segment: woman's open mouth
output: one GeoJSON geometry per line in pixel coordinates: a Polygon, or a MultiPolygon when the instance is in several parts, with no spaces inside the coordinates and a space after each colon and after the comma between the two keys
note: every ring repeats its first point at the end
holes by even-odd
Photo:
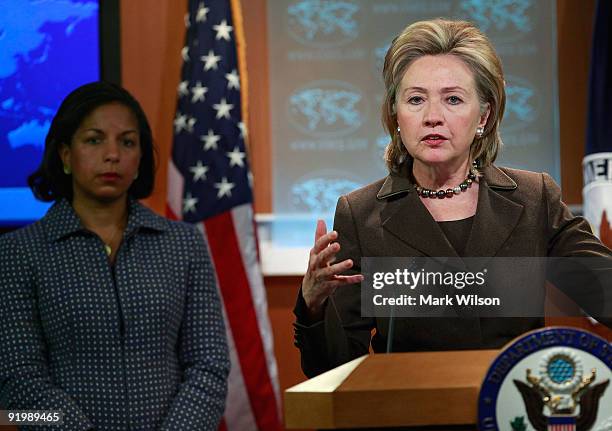
{"type": "Polygon", "coordinates": [[[444,136],[439,134],[430,134],[425,136],[422,140],[422,141],[431,146],[435,146],[441,144],[448,139],[444,136]]]}

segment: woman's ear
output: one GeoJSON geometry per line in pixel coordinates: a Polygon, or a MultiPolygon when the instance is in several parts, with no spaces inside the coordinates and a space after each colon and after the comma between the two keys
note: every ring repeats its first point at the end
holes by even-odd
{"type": "Polygon", "coordinates": [[[490,113],[491,108],[489,103],[485,103],[484,109],[481,109],[481,112],[478,125],[480,127],[485,127],[490,113]]]}
{"type": "Polygon", "coordinates": [[[71,168],[71,150],[69,146],[65,144],[60,144],[58,151],[59,155],[60,158],[64,167],[64,169],[66,169],[70,170],[71,168]]]}

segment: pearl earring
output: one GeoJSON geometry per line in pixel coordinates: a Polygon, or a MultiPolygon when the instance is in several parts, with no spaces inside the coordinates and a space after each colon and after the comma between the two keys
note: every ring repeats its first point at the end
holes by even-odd
{"type": "Polygon", "coordinates": [[[481,138],[483,136],[484,132],[484,127],[480,126],[476,128],[476,136],[477,138],[481,138]]]}
{"type": "Polygon", "coordinates": [[[400,127],[398,126],[397,128],[397,132],[400,133],[400,127]]]}

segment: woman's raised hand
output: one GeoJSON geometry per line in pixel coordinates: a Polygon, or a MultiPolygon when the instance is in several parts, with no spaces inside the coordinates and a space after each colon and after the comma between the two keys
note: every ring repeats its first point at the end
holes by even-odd
{"type": "Polygon", "coordinates": [[[363,278],[362,274],[357,274],[348,276],[339,274],[353,267],[353,261],[348,259],[335,264],[336,256],[340,249],[340,244],[334,241],[338,238],[338,233],[334,231],[327,232],[326,223],[322,220],[318,220],[315,235],[315,242],[309,256],[308,268],[302,282],[302,294],[308,309],[309,317],[314,320],[322,318],[323,303],[334,291],[338,287],[342,285],[362,282],[363,278]]]}

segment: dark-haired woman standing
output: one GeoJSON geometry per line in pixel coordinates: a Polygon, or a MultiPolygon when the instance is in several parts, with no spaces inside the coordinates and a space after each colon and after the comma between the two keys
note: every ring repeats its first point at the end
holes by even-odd
{"type": "Polygon", "coordinates": [[[41,220],[25,228],[0,237],[0,287],[3,298],[0,309],[0,404],[4,409],[62,411],[64,430],[165,430],[216,429],[224,409],[229,362],[220,302],[217,293],[214,274],[203,237],[194,227],[160,218],[135,200],[150,195],[154,182],[154,156],[150,126],[138,102],[121,87],[101,82],[79,87],[63,101],[46,138],[44,158],[39,168],[28,181],[38,199],[56,202],[41,220]]]}

